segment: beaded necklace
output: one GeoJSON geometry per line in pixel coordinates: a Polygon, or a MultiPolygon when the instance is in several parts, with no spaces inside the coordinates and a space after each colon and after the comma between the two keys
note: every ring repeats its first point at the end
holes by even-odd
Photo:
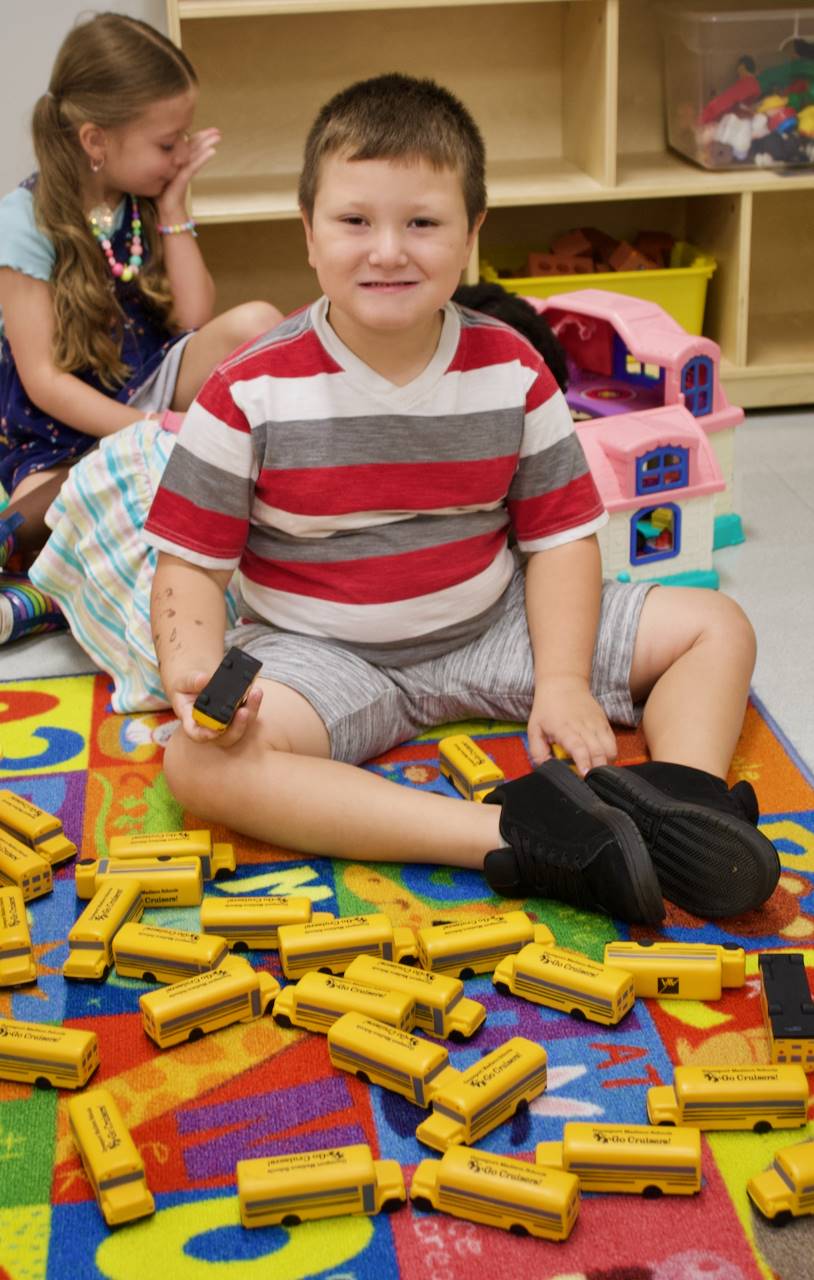
{"type": "Polygon", "coordinates": [[[129,252],[129,260],[127,264],[118,261],[114,254],[110,237],[112,232],[114,215],[112,210],[106,205],[98,206],[91,210],[89,217],[92,232],[106,257],[113,276],[127,282],[136,277],[143,262],[141,232],[142,225],[138,203],[135,196],[131,196],[131,218],[129,252]]]}

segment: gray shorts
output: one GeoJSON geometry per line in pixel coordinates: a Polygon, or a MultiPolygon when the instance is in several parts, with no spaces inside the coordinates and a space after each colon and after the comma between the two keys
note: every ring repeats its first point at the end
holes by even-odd
{"type": "MultiPolygon", "coordinates": [[[[436,725],[475,717],[526,722],[532,706],[534,688],[532,656],[525,611],[524,575],[517,571],[508,590],[506,611],[480,638],[441,656],[403,667],[376,666],[335,642],[277,630],[263,623],[245,622],[227,632],[226,644],[240,647],[262,661],[262,676],[298,691],[313,706],[329,732],[332,759],[359,764],[436,725]]],[[[629,686],[630,669],[641,609],[652,583],[605,582],[591,677],[591,689],[611,722],[631,726],[639,721],[641,710],[633,706],[629,686]]]]}

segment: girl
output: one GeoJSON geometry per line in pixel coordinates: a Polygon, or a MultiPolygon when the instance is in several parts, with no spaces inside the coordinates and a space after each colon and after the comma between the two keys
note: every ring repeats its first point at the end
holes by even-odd
{"type": "MultiPolygon", "coordinates": [[[[74,462],[105,437],[145,418],[159,419],[166,410],[185,411],[211,370],[239,344],[279,322],[280,312],[264,302],[247,303],[214,319],[214,288],[185,209],[189,180],[212,158],[221,135],[213,128],[190,134],[197,96],[197,78],[185,55],[151,26],[121,14],[103,13],[72,29],[58,53],[47,91],[35,105],[32,127],[38,172],[0,202],[0,482],[12,499],[0,523],[0,568],[12,558],[25,569],[48,536],[43,517],[74,462]]],[[[0,577],[0,642],[62,623],[58,608],[41,591],[4,573],[0,577]]]]}

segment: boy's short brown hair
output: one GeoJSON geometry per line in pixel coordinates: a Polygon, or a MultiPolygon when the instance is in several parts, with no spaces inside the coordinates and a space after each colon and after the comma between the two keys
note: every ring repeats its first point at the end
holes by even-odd
{"type": "Polygon", "coordinates": [[[432,80],[391,73],[355,83],[331,98],[320,110],[307,137],[298,194],[299,205],[311,221],[323,158],[344,151],[350,160],[399,159],[423,158],[437,169],[451,168],[460,174],[470,230],[486,207],[485,150],[481,134],[471,115],[458,98],[432,80]]]}

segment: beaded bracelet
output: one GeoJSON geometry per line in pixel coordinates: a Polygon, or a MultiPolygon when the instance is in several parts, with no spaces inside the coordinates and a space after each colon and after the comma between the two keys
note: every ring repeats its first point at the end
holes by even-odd
{"type": "Polygon", "coordinates": [[[190,219],[183,223],[167,225],[157,224],[157,231],[163,236],[179,234],[189,232],[197,239],[196,222],[194,219],[190,219]]]}

